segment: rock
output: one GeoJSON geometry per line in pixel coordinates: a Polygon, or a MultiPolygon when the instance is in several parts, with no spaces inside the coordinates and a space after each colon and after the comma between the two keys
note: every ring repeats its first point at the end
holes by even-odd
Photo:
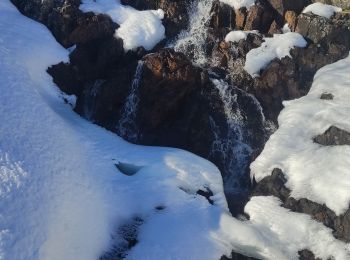
{"type": "Polygon", "coordinates": [[[287,11],[293,11],[298,14],[300,14],[304,8],[305,7],[311,3],[311,1],[309,0],[267,0],[271,5],[277,13],[279,17],[280,21],[283,21],[284,16],[287,11]]]}
{"type": "Polygon", "coordinates": [[[331,126],[329,129],[322,134],[317,136],[313,139],[314,142],[324,146],[343,145],[350,145],[350,133],[335,126],[331,126]]]}
{"type": "Polygon", "coordinates": [[[310,250],[306,249],[305,249],[303,250],[302,250],[298,252],[299,256],[299,260],[322,260],[319,258],[315,258],[315,255],[310,250]]]}
{"type": "Polygon", "coordinates": [[[212,5],[212,7],[210,13],[211,13],[210,26],[215,29],[226,28],[230,29],[231,30],[236,27],[235,26],[235,13],[232,7],[219,1],[220,0],[215,0],[212,5]]]}
{"type": "Polygon", "coordinates": [[[259,3],[257,4],[252,6],[249,10],[244,29],[245,30],[249,31],[250,30],[257,30],[262,33],[267,33],[269,30],[274,19],[274,15],[272,10],[270,9],[268,5],[259,3]]]}
{"type": "Polygon", "coordinates": [[[246,23],[247,15],[247,10],[244,6],[243,8],[237,9],[235,11],[235,19],[236,29],[238,30],[243,30],[246,23]]]}
{"type": "Polygon", "coordinates": [[[297,14],[293,11],[288,11],[286,12],[284,17],[286,22],[291,30],[292,31],[294,32],[296,28],[297,24],[297,14]]]}
{"type": "Polygon", "coordinates": [[[257,258],[251,257],[246,256],[239,253],[233,252],[232,253],[230,256],[230,257],[223,256],[219,259],[222,260],[258,260],[257,258]]]}
{"type": "Polygon", "coordinates": [[[277,23],[276,21],[273,21],[268,31],[268,34],[272,35],[275,34],[281,34],[282,32],[281,28],[277,23]]]}
{"type": "Polygon", "coordinates": [[[286,181],[287,181],[283,173],[280,169],[276,168],[272,171],[271,175],[266,177],[256,184],[256,185],[253,190],[252,196],[270,196],[272,195],[279,198],[283,201],[285,201],[290,195],[290,190],[288,190],[285,186],[286,181]]]}
{"type": "Polygon", "coordinates": [[[320,98],[320,99],[327,100],[333,100],[334,97],[333,94],[329,93],[322,93],[321,97],[320,98]]]}

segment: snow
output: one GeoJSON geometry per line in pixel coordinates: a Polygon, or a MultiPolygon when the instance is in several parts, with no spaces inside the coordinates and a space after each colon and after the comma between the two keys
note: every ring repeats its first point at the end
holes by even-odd
{"type": "Polygon", "coordinates": [[[217,230],[216,220],[223,212],[228,212],[220,173],[213,164],[190,153],[176,149],[138,146],[129,144],[117,136],[80,118],[63,100],[46,71],[47,66],[63,61],[68,61],[69,52],[60,46],[45,27],[24,17],[7,1],[0,1],[0,89],[0,117],[3,122],[0,126],[0,183],[0,259],[26,260],[37,259],[85,259],[96,259],[111,246],[112,238],[119,241],[118,227],[138,216],[144,220],[139,231],[139,243],[130,251],[130,256],[161,256],[168,258],[185,259],[188,254],[198,259],[217,259],[224,253],[229,253],[229,249],[220,244],[211,234],[217,230]],[[123,175],[114,165],[119,162],[143,166],[134,176],[123,175]],[[212,206],[204,197],[195,194],[197,190],[207,188],[214,193],[212,206]],[[159,205],[166,207],[161,212],[154,209],[159,205]]]}
{"type": "Polygon", "coordinates": [[[321,204],[325,204],[338,215],[342,214],[349,208],[350,196],[350,146],[322,146],[312,141],[314,137],[325,132],[331,126],[336,126],[350,133],[350,122],[349,118],[350,108],[349,104],[350,96],[350,56],[333,64],[324,67],[316,73],[313,84],[308,94],[300,99],[284,102],[284,108],[278,119],[279,128],[270,138],[260,156],[251,165],[252,173],[258,181],[271,174],[272,169],[278,167],[284,172],[288,181],[286,185],[291,191],[291,196],[297,199],[306,198],[321,204]],[[321,93],[330,93],[334,95],[334,100],[320,100],[321,93]]]}
{"type": "Polygon", "coordinates": [[[161,21],[164,17],[164,13],[161,9],[155,10],[151,10],[139,11],[129,6],[122,5],[119,0],[83,0],[80,9],[85,12],[91,11],[97,13],[101,13],[109,15],[113,21],[121,26],[115,31],[115,36],[123,39],[124,45],[124,49],[127,50],[142,46],[147,50],[151,50],[158,42],[165,38],[165,29],[161,21]]]}
{"type": "Polygon", "coordinates": [[[334,6],[321,3],[315,3],[308,5],[303,11],[303,13],[310,13],[310,12],[316,15],[321,16],[326,18],[330,18],[333,14],[337,12],[341,12],[342,10],[341,8],[334,6]]]}
{"type": "Polygon", "coordinates": [[[247,8],[249,11],[249,8],[255,4],[255,0],[220,0],[220,2],[224,3],[229,5],[235,9],[239,9],[243,7],[247,8]]]}
{"type": "Polygon", "coordinates": [[[258,33],[258,31],[249,31],[235,30],[237,31],[232,31],[227,34],[225,38],[225,41],[228,42],[238,42],[243,39],[245,40],[246,39],[248,34],[253,33],[258,33]]]}
{"type": "Polygon", "coordinates": [[[278,58],[280,59],[287,56],[290,56],[290,50],[295,47],[306,47],[307,43],[303,37],[299,34],[294,32],[287,32],[283,34],[274,34],[272,38],[265,38],[265,42],[259,47],[249,51],[246,56],[246,60],[244,68],[250,75],[254,77],[259,76],[261,70],[265,68],[273,59],[278,58]]]}
{"type": "MultiPolygon", "coordinates": [[[[297,251],[308,247],[319,257],[326,258],[332,254],[338,259],[349,259],[349,245],[335,239],[329,229],[304,214],[290,212],[279,205],[279,201],[272,197],[254,197],[247,205],[245,210],[251,219],[243,221],[233,218],[228,211],[223,191],[223,185],[219,171],[213,164],[195,155],[178,149],[140,146],[129,144],[117,136],[81,118],[73,112],[70,105],[64,103],[60,92],[46,72],[47,66],[63,61],[67,62],[69,51],[60,46],[45,27],[22,16],[8,0],[0,1],[0,117],[2,121],[0,125],[0,241],[0,259],[26,260],[43,259],[57,260],[96,259],[114,245],[124,241],[118,228],[128,223],[137,217],[143,220],[139,227],[137,238],[139,242],[127,253],[126,259],[218,259],[224,254],[229,255],[232,249],[245,254],[266,259],[297,259],[297,251]],[[209,188],[213,193],[214,206],[203,197],[196,194],[197,190],[209,188]],[[119,163],[132,170],[134,174],[125,175],[114,166],[119,163]]],[[[313,89],[306,98],[311,100],[310,109],[297,112],[319,112],[316,116],[310,113],[310,119],[299,122],[300,117],[292,113],[296,123],[314,128],[323,126],[312,134],[322,132],[334,120],[340,128],[349,129],[349,94],[345,91],[349,82],[349,69],[350,58],[321,70],[317,75],[313,89]],[[331,91],[335,96],[334,101],[322,101],[316,100],[324,90],[331,91]]],[[[341,202],[349,186],[348,166],[349,151],[345,146],[326,148],[315,146],[311,151],[331,149],[324,160],[328,163],[337,156],[342,160],[337,176],[328,180],[340,191],[330,186],[328,191],[341,202]]],[[[298,135],[308,134],[308,127],[305,131],[287,132],[292,141],[298,144],[298,135]]],[[[275,147],[282,155],[287,153],[279,145],[275,147]]],[[[306,170],[306,179],[312,181],[306,170]]],[[[75,97],[69,97],[73,104],[75,97]]]]}

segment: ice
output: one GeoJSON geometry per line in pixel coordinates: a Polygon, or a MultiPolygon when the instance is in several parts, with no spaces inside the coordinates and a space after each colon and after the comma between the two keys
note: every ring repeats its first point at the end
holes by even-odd
{"type": "Polygon", "coordinates": [[[316,15],[321,16],[326,18],[330,18],[333,14],[337,12],[341,12],[342,10],[341,8],[334,6],[321,3],[315,3],[308,5],[303,11],[303,13],[310,13],[310,12],[316,15]]]}
{"type": "Polygon", "coordinates": [[[139,11],[131,7],[120,4],[119,0],[83,0],[80,9],[85,12],[91,11],[97,13],[103,13],[109,15],[120,27],[115,31],[115,36],[123,39],[124,45],[124,49],[127,50],[142,46],[147,50],[151,50],[155,45],[165,37],[165,29],[161,21],[164,17],[164,13],[161,9],[155,10],[151,10],[139,11]]]}
{"type": "Polygon", "coordinates": [[[253,49],[246,54],[246,60],[244,68],[251,76],[255,77],[260,75],[260,71],[266,67],[273,59],[278,58],[280,59],[287,56],[290,56],[290,50],[295,47],[306,47],[307,43],[303,37],[300,34],[292,32],[287,32],[283,34],[274,34],[272,38],[265,38],[265,41],[260,47],[253,49]]]}

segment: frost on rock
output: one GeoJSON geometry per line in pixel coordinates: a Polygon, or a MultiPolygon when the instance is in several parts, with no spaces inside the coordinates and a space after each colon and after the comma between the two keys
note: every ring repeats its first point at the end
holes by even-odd
{"type": "Polygon", "coordinates": [[[220,0],[220,2],[224,3],[229,5],[235,9],[239,9],[243,7],[247,8],[249,11],[249,8],[255,4],[255,0],[220,0]]]}
{"type": "Polygon", "coordinates": [[[131,7],[120,4],[119,0],[83,0],[80,9],[85,12],[91,11],[97,13],[103,13],[109,15],[120,27],[115,31],[115,36],[123,39],[124,45],[124,49],[127,50],[142,46],[147,50],[151,50],[158,42],[165,38],[165,29],[161,21],[164,17],[164,13],[161,9],[155,10],[151,10],[139,11],[131,7]]]}
{"type": "Polygon", "coordinates": [[[285,107],[278,118],[279,128],[268,140],[262,153],[251,165],[251,172],[258,181],[271,174],[273,168],[280,168],[286,176],[287,180],[286,186],[291,190],[291,197],[298,199],[305,198],[320,204],[324,204],[338,215],[342,214],[349,208],[350,196],[350,145],[342,145],[324,146],[314,142],[314,138],[326,132],[332,126],[350,133],[350,122],[349,118],[350,108],[349,104],[350,96],[350,56],[333,64],[325,66],[316,73],[312,86],[308,94],[300,99],[283,102],[285,107]],[[323,93],[329,93],[333,95],[333,99],[320,99],[323,93]]]}
{"type": "Polygon", "coordinates": [[[243,39],[245,40],[246,39],[248,34],[253,33],[257,34],[259,32],[257,31],[249,31],[235,30],[237,31],[232,31],[227,34],[225,38],[225,41],[228,42],[238,42],[243,39]]]}
{"type": "Polygon", "coordinates": [[[316,15],[321,16],[326,18],[330,18],[333,14],[337,12],[341,12],[342,10],[341,8],[334,6],[321,3],[313,3],[306,7],[303,11],[303,13],[310,13],[310,12],[316,15]]]}
{"type": "Polygon", "coordinates": [[[253,49],[246,54],[246,60],[244,68],[251,76],[255,77],[260,75],[260,71],[266,67],[273,59],[278,58],[280,59],[287,56],[290,56],[290,50],[295,47],[306,47],[307,43],[304,38],[300,34],[293,32],[287,32],[283,34],[274,34],[272,38],[265,38],[265,41],[260,47],[253,49]]]}

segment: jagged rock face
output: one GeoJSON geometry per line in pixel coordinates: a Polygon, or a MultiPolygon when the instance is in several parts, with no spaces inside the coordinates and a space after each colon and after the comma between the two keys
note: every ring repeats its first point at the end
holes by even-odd
{"type": "Polygon", "coordinates": [[[163,24],[166,30],[165,31],[167,38],[171,38],[177,35],[180,31],[184,29],[188,26],[189,20],[188,8],[192,1],[184,0],[157,0],[159,1],[151,0],[136,0],[138,1],[130,0],[122,0],[121,3],[124,4],[129,5],[139,10],[157,9],[161,9],[165,12],[165,16],[163,20],[163,24]]]}
{"type": "Polygon", "coordinates": [[[311,3],[311,1],[309,0],[268,0],[268,1],[272,7],[276,10],[279,15],[281,20],[283,20],[282,19],[287,11],[293,11],[299,14],[303,9],[303,8],[311,3]]]}

